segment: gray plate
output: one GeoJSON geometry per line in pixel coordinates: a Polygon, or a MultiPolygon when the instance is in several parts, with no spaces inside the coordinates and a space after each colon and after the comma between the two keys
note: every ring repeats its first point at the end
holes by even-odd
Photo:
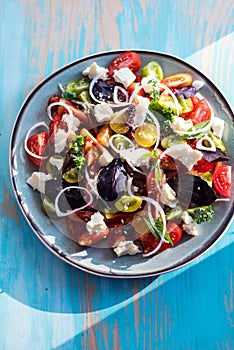
{"type": "MultiPolygon", "coordinates": [[[[210,248],[221,236],[230,223],[233,216],[233,198],[228,202],[217,202],[214,206],[215,215],[211,222],[202,224],[198,237],[186,237],[176,246],[150,258],[144,258],[140,255],[116,258],[111,249],[99,249],[95,248],[81,249],[75,243],[65,236],[60,231],[41,211],[41,195],[33,190],[26,184],[26,180],[37,168],[26,158],[23,143],[27,130],[34,124],[40,121],[45,121],[48,125],[48,118],[45,112],[48,100],[54,93],[58,92],[58,84],[65,84],[69,81],[78,77],[82,71],[95,61],[101,66],[107,66],[119,54],[124,51],[111,51],[86,57],[71,63],[57,71],[37,85],[27,98],[18,114],[11,138],[10,155],[10,163],[12,183],[18,203],[24,215],[34,232],[50,251],[67,263],[88,272],[102,276],[127,278],[132,277],[143,277],[162,274],[179,268],[192,261],[210,248]]],[[[178,58],[166,54],[149,51],[137,51],[142,61],[142,66],[152,60],[157,60],[162,66],[165,76],[177,72],[188,72],[192,74],[194,80],[198,79],[205,83],[200,92],[210,103],[216,115],[225,120],[225,130],[224,141],[227,146],[226,151],[230,158],[231,165],[233,165],[234,156],[233,147],[234,142],[233,123],[233,113],[225,98],[213,83],[203,74],[195,68],[178,58]]]]}

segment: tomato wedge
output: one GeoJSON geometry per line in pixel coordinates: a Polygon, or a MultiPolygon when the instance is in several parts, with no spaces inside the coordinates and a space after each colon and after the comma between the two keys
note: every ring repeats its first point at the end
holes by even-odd
{"type": "Polygon", "coordinates": [[[221,195],[227,198],[230,198],[231,196],[231,166],[218,163],[214,171],[213,176],[213,185],[215,190],[221,195]]]}
{"type": "MultiPolygon", "coordinates": [[[[43,156],[43,153],[45,149],[49,136],[47,133],[43,132],[41,132],[41,133],[30,136],[28,140],[27,141],[27,147],[31,153],[35,154],[35,155],[40,157],[43,156]]],[[[34,157],[30,154],[27,153],[28,158],[35,164],[39,166],[40,166],[41,162],[41,159],[34,157]]]]}
{"type": "Polygon", "coordinates": [[[109,67],[109,73],[112,77],[114,73],[114,70],[118,70],[118,69],[127,67],[132,70],[133,73],[135,73],[140,69],[141,65],[141,60],[138,54],[132,51],[126,51],[115,58],[111,63],[109,67]]]}
{"type": "Polygon", "coordinates": [[[166,77],[162,80],[161,79],[161,83],[165,85],[169,88],[172,89],[181,87],[188,86],[192,84],[192,76],[188,73],[176,73],[178,74],[173,74],[166,77]]]}
{"type": "MultiPolygon", "coordinates": [[[[167,222],[167,229],[169,233],[171,239],[173,243],[173,246],[171,244],[167,243],[162,243],[162,244],[158,251],[160,252],[169,248],[172,248],[174,246],[181,240],[182,236],[182,230],[177,224],[173,222],[169,222],[168,224],[167,222]]],[[[144,234],[135,241],[139,242],[139,243],[143,250],[144,254],[146,254],[154,250],[158,245],[160,241],[149,231],[150,232],[148,232],[144,234]]]]}
{"type": "Polygon", "coordinates": [[[210,162],[203,158],[201,159],[193,166],[193,170],[194,170],[200,173],[203,173],[211,171],[214,168],[215,164],[215,163],[210,162]]]}
{"type": "Polygon", "coordinates": [[[194,104],[194,108],[193,111],[190,112],[185,114],[182,114],[181,117],[183,117],[186,119],[191,119],[194,125],[205,121],[209,120],[211,116],[211,111],[205,99],[200,99],[202,100],[198,100],[198,102],[194,104]]]}
{"type": "MultiPolygon", "coordinates": [[[[168,222],[167,225],[167,229],[174,246],[181,240],[182,236],[182,230],[176,223],[172,222],[168,222]]],[[[172,245],[168,243],[162,243],[161,247],[160,247],[159,251],[163,251],[164,250],[172,247],[172,245]]]]}

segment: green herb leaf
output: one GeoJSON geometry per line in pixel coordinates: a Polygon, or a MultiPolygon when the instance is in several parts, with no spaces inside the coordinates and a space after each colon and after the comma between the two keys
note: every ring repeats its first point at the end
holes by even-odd
{"type": "Polygon", "coordinates": [[[68,100],[77,99],[77,97],[76,93],[67,91],[64,91],[61,95],[64,99],[68,100]]]}
{"type": "MultiPolygon", "coordinates": [[[[157,219],[154,219],[154,226],[152,225],[150,220],[148,217],[144,216],[142,216],[152,234],[154,235],[156,239],[160,240],[163,232],[163,226],[162,222],[157,219]]],[[[164,237],[168,242],[170,244],[173,246],[174,245],[169,234],[167,230],[166,231],[164,237]]]]}
{"type": "Polygon", "coordinates": [[[77,168],[79,169],[83,166],[85,162],[85,158],[83,152],[84,143],[86,136],[81,135],[77,135],[72,141],[70,145],[70,152],[72,156],[72,158],[75,163],[77,168]]]}
{"type": "Polygon", "coordinates": [[[199,224],[203,222],[211,221],[212,218],[214,213],[212,205],[208,205],[210,206],[204,206],[193,208],[187,210],[188,213],[193,219],[197,224],[199,224]]]}
{"type": "Polygon", "coordinates": [[[153,91],[150,92],[150,96],[154,99],[155,99],[160,97],[160,93],[159,82],[161,82],[157,79],[152,78],[152,79],[147,82],[153,86],[153,91]]]}
{"type": "Polygon", "coordinates": [[[166,108],[162,107],[157,99],[158,98],[154,98],[150,103],[149,105],[149,109],[154,110],[161,113],[168,121],[173,122],[174,118],[174,114],[172,109],[170,107],[166,108]]]}

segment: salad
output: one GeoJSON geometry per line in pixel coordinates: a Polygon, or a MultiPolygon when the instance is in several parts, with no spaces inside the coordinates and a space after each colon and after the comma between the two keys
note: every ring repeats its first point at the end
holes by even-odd
{"type": "Polygon", "coordinates": [[[48,122],[40,121],[31,127],[26,134],[24,145],[26,155],[36,168],[27,180],[29,186],[41,193],[42,203],[41,209],[52,221],[64,220],[66,224],[66,234],[81,247],[107,247],[112,248],[116,256],[142,254],[143,258],[153,255],[178,244],[185,235],[198,236],[200,225],[212,220],[214,203],[219,200],[229,200],[231,196],[231,168],[222,138],[225,127],[225,122],[213,113],[211,101],[207,101],[202,94],[203,82],[194,80],[192,75],[186,72],[177,72],[165,77],[162,65],[155,60],[143,65],[140,57],[136,52],[126,51],[117,56],[107,67],[103,67],[94,62],[70,81],[59,85],[59,92],[51,96],[46,106],[48,122]]]}

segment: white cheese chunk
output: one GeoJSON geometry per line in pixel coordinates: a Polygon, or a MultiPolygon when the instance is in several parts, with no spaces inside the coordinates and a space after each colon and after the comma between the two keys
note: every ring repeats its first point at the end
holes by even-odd
{"type": "Polygon", "coordinates": [[[135,149],[128,149],[124,150],[124,149],[120,151],[120,157],[121,157],[132,163],[136,166],[148,165],[149,161],[150,158],[146,158],[142,157],[144,155],[148,153],[146,149],[144,148],[139,148],[135,149]]]}
{"type": "Polygon", "coordinates": [[[64,161],[63,158],[58,158],[54,156],[51,156],[49,161],[51,165],[55,166],[59,171],[62,169],[64,161]]]}
{"type": "Polygon", "coordinates": [[[97,76],[99,76],[99,78],[105,80],[107,76],[108,69],[107,69],[104,67],[99,66],[95,61],[91,66],[85,69],[82,73],[83,75],[88,76],[91,80],[95,78],[97,76]]]}
{"type": "Polygon", "coordinates": [[[121,68],[118,70],[114,70],[114,74],[113,76],[116,82],[118,82],[124,85],[125,88],[127,88],[130,84],[134,82],[136,78],[135,74],[127,67],[123,67],[125,68],[121,68]]]}
{"type": "Polygon", "coordinates": [[[58,129],[56,133],[54,135],[54,143],[55,153],[59,153],[63,151],[66,145],[67,141],[68,138],[70,134],[75,134],[75,133],[77,130],[80,123],[79,119],[75,117],[71,114],[64,114],[62,117],[62,121],[66,123],[67,125],[67,131],[66,131],[62,129],[58,129]]]}
{"type": "Polygon", "coordinates": [[[167,154],[173,158],[178,160],[186,166],[188,170],[192,170],[193,167],[196,162],[201,159],[203,155],[202,152],[201,152],[197,150],[193,150],[193,148],[187,144],[181,143],[183,144],[177,144],[170,147],[166,150],[166,154],[167,154]]]}
{"type": "Polygon", "coordinates": [[[148,77],[143,77],[141,81],[141,83],[145,92],[148,93],[149,93],[153,92],[154,88],[153,83],[152,85],[152,81],[155,81],[155,77],[153,76],[146,76],[148,77]]]}
{"type": "Polygon", "coordinates": [[[91,234],[98,232],[102,232],[106,230],[107,227],[104,221],[104,217],[99,211],[95,213],[91,216],[91,217],[90,221],[87,222],[86,227],[86,228],[90,235],[91,234]]]}
{"type": "Polygon", "coordinates": [[[26,182],[35,190],[39,191],[39,192],[44,194],[45,192],[45,185],[46,181],[53,179],[51,178],[53,177],[49,174],[46,174],[42,172],[33,172],[31,176],[28,178],[26,182]]]}
{"type": "Polygon", "coordinates": [[[212,128],[214,135],[215,135],[221,139],[222,139],[224,128],[224,120],[223,120],[218,117],[214,117],[213,121],[212,128]]]}
{"type": "Polygon", "coordinates": [[[162,188],[160,196],[160,201],[164,204],[172,208],[175,208],[177,204],[177,201],[176,194],[173,190],[169,185],[168,183],[165,183],[162,188]]]}
{"type": "Polygon", "coordinates": [[[114,249],[114,253],[115,252],[117,256],[130,255],[134,255],[140,253],[142,253],[141,252],[138,246],[133,243],[133,241],[122,241],[124,242],[120,242],[114,249]]]}
{"type": "Polygon", "coordinates": [[[174,119],[170,126],[176,134],[176,132],[179,133],[184,132],[188,130],[193,127],[193,123],[191,119],[186,120],[183,118],[175,115],[174,118],[174,119]]]}
{"type": "MultiPolygon", "coordinates": [[[[147,108],[149,107],[146,107],[140,104],[137,104],[135,110],[134,122],[135,126],[140,126],[144,123],[147,113],[147,108]]],[[[144,101],[140,101],[143,102],[144,104],[144,101]]],[[[148,100],[147,97],[146,99],[148,100]]],[[[142,98],[144,98],[143,96],[142,98]]]]}
{"type": "Polygon", "coordinates": [[[94,116],[95,116],[97,121],[99,122],[110,121],[112,114],[113,116],[113,111],[111,107],[106,103],[101,103],[96,105],[95,104],[94,111],[94,116]]]}
{"type": "Polygon", "coordinates": [[[184,222],[182,225],[182,229],[188,234],[193,236],[197,236],[198,235],[198,231],[195,223],[190,215],[185,211],[182,215],[181,217],[184,222]]]}

